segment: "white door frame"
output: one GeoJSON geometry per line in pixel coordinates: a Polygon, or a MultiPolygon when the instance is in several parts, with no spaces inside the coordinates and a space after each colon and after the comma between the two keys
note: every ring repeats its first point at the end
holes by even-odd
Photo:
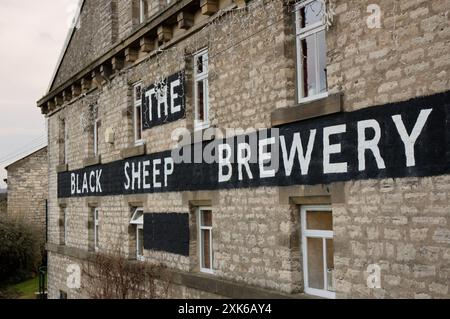
{"type": "MultiPolygon", "coordinates": [[[[310,205],[306,206],[301,206],[301,232],[302,244],[303,262],[303,266],[305,293],[316,296],[332,299],[336,299],[336,293],[325,290],[310,288],[309,285],[308,257],[307,250],[307,238],[323,238],[326,243],[326,239],[334,239],[334,231],[306,230],[306,212],[317,212],[321,211],[332,212],[332,208],[331,205],[310,205]]],[[[327,244],[323,245],[324,267],[324,279],[325,287],[327,287],[326,247],[327,244]]]]}

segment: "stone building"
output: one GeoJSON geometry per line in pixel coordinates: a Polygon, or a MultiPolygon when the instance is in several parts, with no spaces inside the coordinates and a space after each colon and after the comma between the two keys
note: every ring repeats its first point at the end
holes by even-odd
{"type": "Polygon", "coordinates": [[[2,190],[0,190],[0,216],[4,216],[7,212],[7,192],[2,190]]]}
{"type": "Polygon", "coordinates": [[[8,188],[7,203],[7,213],[8,217],[22,221],[37,227],[44,236],[46,229],[46,211],[48,195],[48,168],[47,147],[44,147],[20,159],[6,167],[7,173],[7,184],[8,188]]]}
{"type": "Polygon", "coordinates": [[[89,298],[84,286],[66,287],[69,274],[93,254],[109,252],[114,247],[136,262],[165,265],[173,273],[169,297],[188,298],[223,297],[275,297],[298,298],[313,296],[329,298],[449,298],[450,258],[450,92],[450,2],[446,0],[389,1],[339,0],[286,2],[279,0],[165,0],[82,1],[78,19],[69,36],[49,91],[37,104],[48,119],[49,185],[49,297],[89,298]]]}

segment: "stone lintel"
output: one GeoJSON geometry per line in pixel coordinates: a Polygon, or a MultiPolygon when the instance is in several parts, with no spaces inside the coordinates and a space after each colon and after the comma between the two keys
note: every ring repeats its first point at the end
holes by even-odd
{"type": "Polygon", "coordinates": [[[214,206],[219,204],[219,192],[217,191],[197,191],[193,192],[183,192],[182,195],[182,200],[183,206],[191,206],[195,207],[210,206],[214,206]]]}

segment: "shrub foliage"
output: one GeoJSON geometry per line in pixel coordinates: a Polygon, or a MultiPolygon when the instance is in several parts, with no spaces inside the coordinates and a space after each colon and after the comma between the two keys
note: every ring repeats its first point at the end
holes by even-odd
{"type": "Polygon", "coordinates": [[[4,217],[0,217],[0,286],[20,281],[28,278],[37,272],[37,267],[41,265],[44,254],[44,238],[34,227],[21,222],[9,219],[4,217]]]}

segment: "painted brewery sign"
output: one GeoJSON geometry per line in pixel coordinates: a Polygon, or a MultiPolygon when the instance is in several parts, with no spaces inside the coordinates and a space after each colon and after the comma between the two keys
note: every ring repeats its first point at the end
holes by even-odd
{"type": "Polygon", "coordinates": [[[168,123],[176,121],[185,117],[185,91],[184,72],[180,71],[159,82],[147,87],[143,93],[142,100],[143,104],[142,113],[143,113],[142,120],[143,128],[144,130],[168,123]]]}
{"type": "Polygon", "coordinates": [[[207,143],[190,145],[179,149],[143,156],[70,172],[60,173],[58,177],[58,194],[60,198],[74,197],[203,190],[210,190],[251,187],[325,184],[333,182],[377,178],[398,178],[412,176],[430,176],[450,173],[450,92],[404,102],[368,108],[353,112],[337,114],[282,126],[276,129],[265,130],[224,140],[217,140],[207,143]]]}

